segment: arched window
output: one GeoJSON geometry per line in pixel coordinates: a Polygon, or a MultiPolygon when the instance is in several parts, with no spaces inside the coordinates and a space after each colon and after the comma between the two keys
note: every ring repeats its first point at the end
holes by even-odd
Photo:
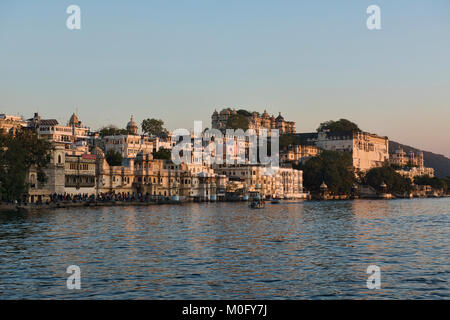
{"type": "Polygon", "coordinates": [[[31,188],[35,188],[36,186],[36,176],[33,174],[31,174],[30,178],[30,182],[31,188]]]}
{"type": "Polygon", "coordinates": [[[62,158],[60,154],[58,156],[58,162],[59,164],[62,163],[62,158]]]}

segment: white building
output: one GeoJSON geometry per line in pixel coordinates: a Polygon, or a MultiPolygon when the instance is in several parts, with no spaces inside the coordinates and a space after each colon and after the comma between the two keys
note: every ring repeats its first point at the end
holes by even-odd
{"type": "Polygon", "coordinates": [[[352,155],[353,165],[357,170],[366,171],[372,168],[381,167],[385,162],[389,160],[389,142],[388,138],[365,132],[354,131],[334,132],[323,131],[318,133],[307,133],[295,134],[308,143],[312,143],[323,150],[340,151],[344,151],[348,152],[352,155]]]}
{"type": "Polygon", "coordinates": [[[400,148],[390,155],[390,160],[391,164],[396,165],[400,168],[396,171],[403,176],[411,179],[413,181],[415,177],[422,176],[427,176],[434,177],[434,168],[428,168],[424,166],[424,156],[423,152],[419,152],[415,153],[411,151],[408,153],[404,152],[404,150],[400,148]]]}
{"type": "Polygon", "coordinates": [[[40,137],[55,142],[59,142],[63,143],[68,144],[74,143],[78,141],[88,141],[89,128],[82,125],[75,113],[71,117],[66,125],[60,125],[56,119],[41,119],[38,113],[35,113],[33,118],[27,120],[28,122],[28,126],[36,130],[40,137]]]}
{"type": "Polygon", "coordinates": [[[154,149],[154,145],[151,139],[147,136],[138,134],[138,125],[134,120],[132,115],[131,118],[126,127],[128,134],[124,135],[119,135],[107,136],[103,138],[106,153],[110,150],[114,150],[120,153],[124,159],[127,158],[135,158],[137,154],[141,152],[145,154],[153,153],[154,149]]]}
{"type": "Polygon", "coordinates": [[[21,116],[16,116],[4,114],[0,114],[0,134],[2,131],[5,133],[13,134],[14,136],[16,130],[20,129],[27,126],[27,123],[23,119],[21,116]]]}
{"type": "Polygon", "coordinates": [[[279,168],[274,173],[271,167],[260,165],[225,165],[216,165],[213,170],[218,174],[226,176],[230,182],[241,182],[247,192],[258,192],[266,196],[294,198],[306,198],[307,196],[303,188],[303,171],[290,168],[279,168]]]}

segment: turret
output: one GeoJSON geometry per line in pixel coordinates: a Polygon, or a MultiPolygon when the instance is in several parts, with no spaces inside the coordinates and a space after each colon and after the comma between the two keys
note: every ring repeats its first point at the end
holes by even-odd
{"type": "Polygon", "coordinates": [[[137,135],[138,133],[138,126],[134,120],[133,117],[133,115],[131,115],[130,121],[128,123],[126,128],[129,133],[129,134],[133,135],[137,135]]]}

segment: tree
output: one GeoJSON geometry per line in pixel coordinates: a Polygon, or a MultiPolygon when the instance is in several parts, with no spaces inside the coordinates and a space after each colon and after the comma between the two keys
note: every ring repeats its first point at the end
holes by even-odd
{"type": "Polygon", "coordinates": [[[244,109],[239,109],[241,110],[237,110],[237,114],[247,117],[251,117],[252,115],[252,113],[251,112],[244,109]]]}
{"type": "Polygon", "coordinates": [[[384,182],[386,185],[387,192],[394,193],[401,193],[410,192],[412,189],[412,184],[410,179],[404,177],[397,173],[393,167],[385,165],[384,167],[373,168],[366,172],[363,178],[363,183],[367,184],[379,191],[382,191],[381,184],[384,182]]]}
{"type": "Polygon", "coordinates": [[[233,130],[241,129],[245,131],[248,129],[249,125],[249,120],[244,115],[238,114],[234,114],[229,117],[226,125],[227,129],[235,129],[233,130]]]}
{"type": "Polygon", "coordinates": [[[50,161],[53,148],[51,142],[43,139],[39,139],[35,133],[27,130],[19,130],[15,136],[5,135],[0,135],[0,191],[2,199],[9,201],[17,200],[21,201],[27,190],[26,178],[30,168],[34,166],[37,172],[37,181],[43,184],[48,180],[44,170],[50,161]]]}
{"type": "Polygon", "coordinates": [[[302,170],[303,170],[303,179],[305,187],[312,192],[317,193],[320,191],[320,186],[323,181],[328,185],[328,190],[336,194],[349,194],[355,181],[355,177],[351,153],[338,151],[330,151],[324,150],[321,154],[308,160],[306,163],[295,167],[302,170]]]}
{"type": "Polygon", "coordinates": [[[434,189],[447,191],[449,185],[447,179],[444,179],[436,177],[431,177],[427,175],[416,177],[415,176],[414,182],[419,185],[428,185],[432,187],[434,189]]]}
{"type": "Polygon", "coordinates": [[[109,125],[102,128],[101,128],[99,132],[101,137],[117,135],[127,135],[128,133],[129,132],[125,129],[120,129],[113,125],[109,125]]]}
{"type": "Polygon", "coordinates": [[[121,154],[118,151],[111,149],[106,152],[105,157],[106,160],[110,166],[118,166],[122,165],[123,158],[121,154]]]}
{"type": "Polygon", "coordinates": [[[0,188],[2,200],[10,201],[19,200],[21,199],[26,190],[26,178],[27,168],[25,162],[25,153],[22,152],[22,149],[18,143],[14,143],[12,139],[8,139],[8,136],[2,136],[0,155],[0,188]]]}
{"type": "Polygon", "coordinates": [[[167,160],[171,160],[171,150],[163,148],[161,148],[157,151],[152,153],[154,159],[160,159],[167,160]]]}
{"type": "Polygon", "coordinates": [[[293,134],[282,134],[281,136],[280,134],[279,144],[279,148],[282,150],[286,150],[289,145],[300,145],[302,144],[302,140],[300,137],[296,136],[293,134]]]}
{"type": "Polygon", "coordinates": [[[450,191],[450,176],[446,176],[448,177],[444,178],[444,180],[447,186],[446,193],[448,194],[450,191]]]}
{"type": "Polygon", "coordinates": [[[141,126],[143,132],[149,134],[147,135],[159,136],[167,132],[167,130],[163,127],[164,123],[161,119],[155,119],[151,118],[153,119],[146,119],[142,121],[141,126]]]}
{"type": "Polygon", "coordinates": [[[361,131],[358,126],[358,125],[346,119],[341,119],[337,121],[332,120],[321,123],[317,129],[317,132],[328,130],[331,132],[353,131],[361,131]]]}

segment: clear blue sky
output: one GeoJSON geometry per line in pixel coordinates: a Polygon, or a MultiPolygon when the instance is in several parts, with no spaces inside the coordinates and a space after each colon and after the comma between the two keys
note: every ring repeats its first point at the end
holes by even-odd
{"type": "Polygon", "coordinates": [[[208,128],[213,108],[232,107],[275,113],[281,111],[285,118],[296,121],[298,132],[312,131],[322,122],[330,119],[347,118],[356,122],[365,130],[387,136],[397,141],[450,156],[450,1],[400,1],[357,0],[329,1],[238,0],[132,1],[57,0],[45,1],[0,0],[0,112],[30,116],[37,110],[44,116],[66,122],[77,106],[81,120],[94,129],[110,123],[123,127],[133,113],[138,122],[147,117],[163,118],[168,128],[193,128],[193,120],[203,120],[208,128]],[[381,7],[382,31],[369,31],[366,27],[366,7],[374,3],[381,7]],[[66,8],[72,4],[81,6],[81,31],[71,31],[66,28],[66,8]]]}

